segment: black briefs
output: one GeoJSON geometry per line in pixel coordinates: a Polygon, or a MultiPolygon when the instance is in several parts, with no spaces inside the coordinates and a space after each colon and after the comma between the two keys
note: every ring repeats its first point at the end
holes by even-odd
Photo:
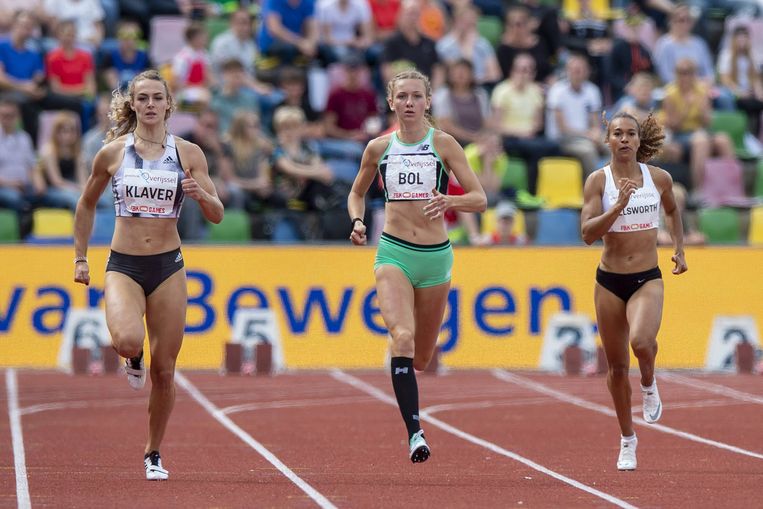
{"type": "Polygon", "coordinates": [[[632,295],[648,281],[662,278],[661,272],[658,266],[646,271],[634,273],[623,274],[608,272],[597,268],[596,277],[596,281],[603,287],[617,296],[625,302],[628,302],[632,295]]]}
{"type": "Polygon", "coordinates": [[[139,284],[143,289],[146,296],[150,295],[158,286],[176,272],[184,267],[184,263],[180,248],[171,251],[154,255],[130,255],[111,251],[107,264],[106,271],[112,271],[125,274],[139,284]]]}

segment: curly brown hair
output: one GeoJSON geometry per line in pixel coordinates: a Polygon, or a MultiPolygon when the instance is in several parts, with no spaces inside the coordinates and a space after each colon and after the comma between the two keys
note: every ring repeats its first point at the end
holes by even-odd
{"type": "Polygon", "coordinates": [[[134,131],[137,125],[137,119],[135,111],[131,108],[131,104],[134,99],[134,89],[137,83],[143,80],[153,80],[161,82],[164,87],[169,107],[165,115],[165,123],[175,109],[174,99],[170,93],[168,84],[157,70],[149,69],[135,76],[129,83],[127,90],[124,94],[118,89],[114,90],[111,101],[109,117],[113,124],[107,134],[105,142],[107,143],[127,133],[134,131]]]}
{"type": "Polygon", "coordinates": [[[638,162],[645,163],[649,161],[662,150],[663,144],[666,137],[662,127],[657,121],[651,112],[644,121],[640,123],[636,117],[629,113],[622,111],[617,113],[608,121],[604,120],[606,127],[606,143],[610,135],[610,126],[613,121],[619,118],[627,118],[632,120],[638,128],[639,139],[640,141],[636,156],[638,162]]]}

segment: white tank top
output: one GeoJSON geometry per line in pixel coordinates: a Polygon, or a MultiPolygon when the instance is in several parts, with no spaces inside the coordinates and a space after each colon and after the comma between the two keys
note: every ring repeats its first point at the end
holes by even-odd
{"type": "Polygon", "coordinates": [[[432,189],[436,189],[440,194],[447,194],[448,182],[448,174],[440,157],[435,150],[433,142],[434,128],[430,128],[425,137],[420,141],[410,144],[402,142],[397,136],[396,132],[392,133],[388,147],[380,159],[378,166],[382,179],[385,197],[385,201],[397,201],[426,200],[432,198],[432,189]]]}
{"type": "MultiPolygon", "coordinates": [[[[631,232],[659,228],[660,206],[661,201],[659,192],[654,184],[649,170],[646,164],[639,163],[643,178],[643,186],[637,189],[631,196],[628,203],[610,228],[608,232],[631,232]]],[[[602,208],[604,212],[610,210],[617,200],[619,195],[619,190],[615,183],[610,166],[603,167],[606,178],[605,188],[602,197],[602,208]]]]}
{"type": "Polygon", "coordinates": [[[115,212],[118,217],[175,218],[179,216],[184,197],[181,182],[185,175],[179,159],[173,135],[167,135],[165,150],[158,160],[145,160],[136,153],[133,133],[128,133],[125,140],[124,156],[121,164],[112,179],[112,187],[115,203],[115,212]]]}

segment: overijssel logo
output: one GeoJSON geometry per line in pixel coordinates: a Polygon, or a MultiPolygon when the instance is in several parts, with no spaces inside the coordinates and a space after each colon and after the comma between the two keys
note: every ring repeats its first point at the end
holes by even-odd
{"type": "Polygon", "coordinates": [[[154,184],[159,184],[174,183],[175,178],[169,177],[165,177],[153,175],[149,172],[145,171],[141,171],[140,174],[141,178],[147,183],[154,184]]]}
{"type": "Polygon", "coordinates": [[[426,168],[435,166],[436,162],[434,160],[414,161],[407,158],[403,160],[403,165],[409,168],[426,168]]]}

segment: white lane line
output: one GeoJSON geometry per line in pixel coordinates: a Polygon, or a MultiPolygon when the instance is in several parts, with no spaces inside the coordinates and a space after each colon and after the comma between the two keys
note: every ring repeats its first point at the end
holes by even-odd
{"type": "Polygon", "coordinates": [[[6,372],[6,385],[8,401],[8,408],[13,450],[14,461],[16,480],[16,485],[17,505],[18,509],[30,509],[31,505],[25,459],[25,454],[20,412],[19,411],[17,375],[14,369],[8,369],[6,372]]]}
{"type": "Polygon", "coordinates": [[[705,381],[673,373],[661,373],[661,378],[686,386],[699,389],[716,394],[724,396],[741,401],[763,405],[763,397],[737,390],[726,386],[705,381]]]}
{"type": "MultiPolygon", "coordinates": [[[[738,406],[742,405],[742,402],[735,401],[731,401],[727,398],[722,399],[712,399],[688,402],[681,402],[671,401],[670,406],[669,404],[671,410],[676,409],[699,408],[721,407],[738,406]]],[[[633,415],[642,415],[642,405],[635,405],[631,407],[633,415]]]]}
{"type": "MultiPolygon", "coordinates": [[[[563,402],[610,416],[616,417],[615,411],[606,406],[591,402],[567,393],[553,389],[545,385],[512,373],[501,370],[492,370],[493,375],[498,379],[533,390],[537,392],[551,396],[563,402]]],[[[763,459],[763,454],[709,439],[660,424],[649,424],[641,418],[633,416],[633,422],[664,433],[680,437],[685,439],[758,459],[763,459]]]]}
{"type": "Polygon", "coordinates": [[[439,412],[456,410],[477,409],[481,409],[498,407],[519,406],[524,406],[544,404],[549,403],[549,398],[544,397],[542,398],[529,398],[512,401],[495,401],[489,400],[483,401],[443,404],[433,405],[420,410],[420,414],[432,415],[439,412]]]}
{"type": "Polygon", "coordinates": [[[301,408],[315,406],[327,406],[342,405],[350,403],[360,403],[369,401],[368,397],[351,396],[353,397],[324,398],[320,399],[286,400],[279,401],[261,402],[246,403],[227,407],[220,409],[224,414],[228,415],[241,412],[260,410],[288,408],[301,408]]]}
{"type": "MultiPolygon", "coordinates": [[[[627,502],[558,473],[516,453],[505,449],[493,443],[472,435],[446,423],[428,413],[420,412],[420,419],[427,422],[444,431],[471,443],[487,449],[497,454],[502,455],[521,463],[533,469],[556,479],[573,487],[600,498],[618,507],[630,509],[636,508],[627,502]]],[[[386,393],[356,377],[339,370],[332,370],[330,375],[338,381],[351,386],[387,404],[397,407],[397,401],[386,393]]]]}
{"type": "Polygon", "coordinates": [[[110,408],[132,406],[145,406],[145,402],[132,399],[115,399],[113,400],[105,400],[97,402],[89,401],[76,401],[47,403],[39,404],[21,408],[19,412],[21,416],[29,415],[46,411],[78,409],[87,408],[110,408]]]}
{"type": "Polygon", "coordinates": [[[262,456],[311,498],[320,507],[326,509],[337,509],[332,503],[314,488],[296,474],[264,446],[236,424],[217,407],[180,372],[175,372],[176,383],[182,388],[201,406],[214,418],[227,429],[262,456]]]}

